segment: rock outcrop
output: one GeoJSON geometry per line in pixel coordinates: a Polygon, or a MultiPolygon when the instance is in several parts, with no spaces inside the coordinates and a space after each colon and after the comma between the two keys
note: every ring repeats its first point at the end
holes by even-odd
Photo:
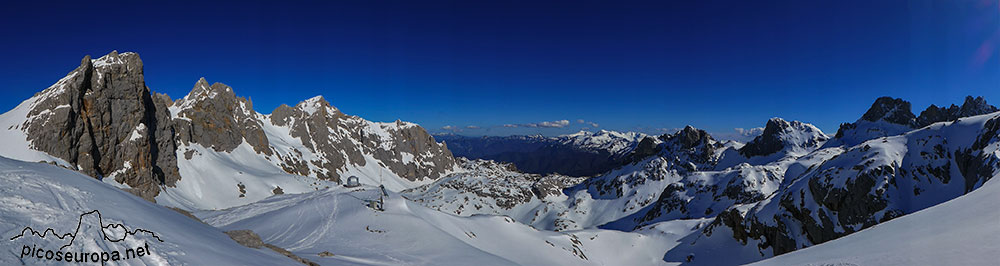
{"type": "Polygon", "coordinates": [[[231,87],[221,83],[209,84],[204,78],[200,78],[189,94],[173,103],[170,107],[170,111],[175,118],[174,122],[179,144],[188,145],[192,142],[201,144],[221,152],[230,152],[244,142],[248,143],[256,152],[268,155],[272,153],[268,140],[261,127],[257,114],[253,109],[252,102],[244,98],[236,96],[231,87]]]}
{"type": "Polygon", "coordinates": [[[822,145],[828,138],[823,132],[814,126],[797,121],[788,122],[780,118],[773,118],[768,121],[762,134],[758,136],[741,148],[739,149],[739,153],[745,157],[764,156],[770,155],[783,150],[810,151],[822,145]]]}
{"type": "Polygon", "coordinates": [[[911,104],[903,99],[887,97],[881,97],[876,100],[869,109],[860,119],[853,123],[845,123],[841,125],[835,137],[838,141],[829,143],[833,145],[842,145],[853,146],[871,139],[896,135],[927,126],[934,123],[948,121],[953,121],[963,117],[973,116],[996,112],[997,108],[986,103],[985,98],[967,96],[961,107],[953,104],[947,108],[931,105],[918,116],[914,116],[911,110],[911,104]]]}
{"type": "Polygon", "coordinates": [[[909,102],[899,98],[881,97],[876,100],[865,114],[860,118],[863,120],[873,122],[883,121],[894,124],[905,125],[913,125],[916,119],[911,110],[911,105],[909,102]]]}
{"type": "Polygon", "coordinates": [[[64,160],[89,176],[114,178],[117,182],[129,185],[133,193],[147,199],[156,196],[161,185],[171,185],[179,176],[172,149],[173,138],[171,122],[162,102],[155,100],[144,82],[142,61],[137,54],[113,52],[98,59],[84,58],[81,65],[51,87],[35,95],[30,101],[34,101],[23,128],[33,148],[64,160]]]}
{"type": "Polygon", "coordinates": [[[745,244],[751,239],[756,241],[760,250],[771,248],[773,255],[778,255],[838,238],[962,195],[976,189],[1000,170],[1000,159],[997,155],[997,132],[1000,116],[972,118],[968,121],[924,128],[907,133],[849,147],[833,147],[822,151],[828,157],[820,161],[804,157],[799,161],[820,163],[811,165],[802,175],[788,181],[777,194],[747,207],[728,209],[718,216],[713,224],[704,231],[710,236],[719,224],[733,229],[733,237],[745,244]]]}
{"type": "Polygon", "coordinates": [[[916,127],[924,127],[934,123],[946,121],[953,121],[959,118],[991,113],[998,111],[997,107],[987,104],[983,97],[977,97],[967,96],[964,102],[960,107],[953,104],[947,108],[932,105],[920,113],[916,120],[916,127]]]}
{"type": "Polygon", "coordinates": [[[287,172],[303,175],[312,175],[325,179],[339,181],[342,177],[337,173],[347,164],[363,166],[367,164],[366,156],[373,158],[399,176],[411,181],[415,181],[427,178],[435,180],[457,165],[446,145],[437,142],[421,127],[412,123],[398,121],[391,123],[379,123],[367,121],[356,116],[346,115],[331,105],[321,95],[302,102],[293,107],[283,105],[274,110],[270,116],[269,121],[276,126],[289,128],[291,137],[300,139],[305,148],[317,158],[310,160],[303,160],[292,154],[283,154],[282,166],[287,172]]]}
{"type": "Polygon", "coordinates": [[[407,122],[379,123],[344,114],[320,97],[307,100],[293,107],[282,105],[269,116],[254,112],[252,101],[235,94],[233,88],[221,83],[210,84],[202,77],[188,95],[175,101],[165,94],[152,93],[145,83],[142,62],[138,54],[113,52],[98,59],[84,58],[79,66],[52,86],[40,92],[20,105],[18,111],[5,114],[5,121],[20,121],[3,130],[18,130],[27,136],[25,149],[38,151],[63,161],[58,163],[97,178],[112,178],[131,192],[152,202],[163,188],[174,187],[182,178],[179,160],[193,160],[196,144],[221,154],[233,152],[242,145],[248,145],[260,160],[272,162],[287,173],[339,181],[341,173],[371,167],[367,172],[380,173],[383,168],[391,175],[411,181],[436,179],[456,168],[456,162],[445,145],[437,142],[420,126],[407,122]]]}

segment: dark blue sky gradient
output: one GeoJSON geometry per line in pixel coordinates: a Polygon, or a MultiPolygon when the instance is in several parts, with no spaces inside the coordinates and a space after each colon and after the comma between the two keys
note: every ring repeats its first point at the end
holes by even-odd
{"type": "Polygon", "coordinates": [[[414,121],[437,133],[447,124],[459,128],[474,125],[482,129],[463,129],[462,134],[565,134],[586,126],[577,119],[599,123],[603,129],[653,132],[690,125],[716,132],[763,126],[767,119],[775,116],[813,123],[831,135],[840,123],[857,120],[876,97],[887,95],[910,100],[918,114],[926,105],[960,103],[965,95],[981,95],[994,104],[1000,103],[1000,8],[996,0],[954,1],[703,1],[613,2],[459,1],[351,1],[336,3],[294,2],[132,3],[11,3],[0,4],[0,47],[6,54],[0,77],[3,92],[0,109],[8,110],[72,70],[84,55],[100,56],[113,50],[138,52],[144,60],[147,86],[176,98],[186,95],[199,77],[233,86],[238,95],[251,97],[258,112],[269,113],[282,103],[291,105],[320,93],[344,112],[376,121],[414,121]],[[503,124],[525,124],[566,119],[572,122],[565,128],[504,128],[503,124]]]}

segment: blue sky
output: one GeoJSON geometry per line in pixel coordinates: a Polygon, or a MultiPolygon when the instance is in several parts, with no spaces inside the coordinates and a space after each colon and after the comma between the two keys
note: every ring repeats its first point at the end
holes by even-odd
{"type": "Polygon", "coordinates": [[[954,1],[660,1],[656,2],[532,1],[429,1],[279,2],[173,2],[169,5],[130,2],[41,4],[8,1],[0,5],[0,47],[6,54],[0,77],[3,92],[0,108],[6,111],[71,71],[84,55],[100,56],[113,50],[138,52],[144,60],[147,86],[178,99],[187,93],[199,77],[233,86],[238,95],[251,97],[258,112],[269,113],[280,104],[293,104],[319,94],[345,112],[376,121],[404,120],[419,123],[433,132],[459,131],[467,135],[564,134],[587,128],[655,132],[691,125],[718,133],[763,126],[768,118],[775,116],[812,123],[832,135],[840,123],[857,120],[876,97],[888,95],[908,99],[917,113],[928,105],[960,103],[965,95],[983,95],[992,103],[1000,103],[1000,6],[996,0],[954,1]]]}

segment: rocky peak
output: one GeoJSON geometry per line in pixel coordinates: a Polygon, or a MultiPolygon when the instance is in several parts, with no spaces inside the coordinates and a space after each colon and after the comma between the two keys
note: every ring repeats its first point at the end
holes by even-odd
{"type": "Polygon", "coordinates": [[[309,115],[313,115],[319,111],[321,116],[325,116],[327,114],[333,114],[339,112],[339,110],[331,105],[323,96],[319,95],[301,102],[296,105],[295,108],[303,111],[309,115]]]}
{"type": "Polygon", "coordinates": [[[965,100],[963,104],[960,108],[958,114],[959,117],[965,117],[997,112],[998,108],[994,106],[988,104],[985,99],[981,96],[978,97],[966,96],[965,100]]]}
{"type": "Polygon", "coordinates": [[[247,111],[252,110],[252,105],[248,106],[249,101],[244,98],[236,96],[232,88],[225,84],[216,82],[210,85],[206,79],[202,76],[196,83],[190,92],[184,97],[177,100],[173,106],[181,111],[200,105],[202,106],[216,104],[227,105],[234,108],[238,107],[247,111]]]}
{"type": "Polygon", "coordinates": [[[938,122],[943,121],[947,121],[955,111],[957,111],[959,107],[953,104],[947,108],[939,107],[932,104],[927,108],[923,111],[920,114],[917,118],[917,125],[921,127],[929,125],[938,122]]]}
{"type": "Polygon", "coordinates": [[[875,122],[882,120],[890,123],[902,125],[914,125],[916,119],[911,110],[911,104],[903,99],[897,98],[886,97],[879,97],[872,105],[867,112],[863,115],[861,119],[866,121],[875,122]]]}
{"type": "MultiPolygon", "coordinates": [[[[883,137],[901,134],[918,127],[921,122],[915,117],[911,111],[911,104],[904,100],[896,98],[886,97],[880,97],[875,101],[867,112],[859,119],[853,123],[842,123],[835,136],[838,141],[830,142],[831,145],[842,145],[851,146],[856,145],[868,140],[883,137]]],[[[926,113],[925,120],[938,110],[933,107],[931,111],[926,113]]]]}
{"type": "Polygon", "coordinates": [[[626,160],[627,163],[636,162],[645,158],[659,153],[660,149],[657,144],[655,140],[651,137],[646,136],[636,146],[636,147],[629,156],[628,160],[626,160]]]}
{"type": "Polygon", "coordinates": [[[674,142],[684,149],[689,149],[708,144],[714,143],[714,139],[704,130],[697,129],[689,125],[683,129],[674,134],[666,134],[661,136],[661,139],[666,142],[674,142]]]}
{"type": "Polygon", "coordinates": [[[64,160],[86,174],[96,177],[109,177],[130,186],[132,192],[149,200],[158,193],[160,184],[172,185],[179,177],[173,155],[170,120],[162,105],[156,105],[154,99],[144,82],[142,61],[136,53],[118,53],[114,51],[97,59],[87,56],[81,61],[81,65],[55,84],[28,100],[32,104],[22,130],[27,134],[33,148],[64,160]]]}
{"type": "Polygon", "coordinates": [[[93,64],[95,68],[114,67],[125,67],[126,69],[130,69],[141,70],[142,62],[138,54],[130,52],[123,53],[119,54],[117,51],[113,51],[108,54],[97,59],[92,60],[91,64],[93,64]]]}
{"type": "Polygon", "coordinates": [[[715,159],[714,156],[717,149],[721,148],[721,145],[716,141],[705,131],[688,125],[683,129],[673,134],[665,134],[660,136],[659,139],[664,142],[663,147],[664,152],[679,160],[698,164],[702,165],[707,164],[714,164],[715,159]]]}
{"type": "Polygon", "coordinates": [[[385,167],[402,178],[412,181],[427,179],[437,179],[456,165],[454,158],[445,145],[437,143],[422,127],[398,120],[391,123],[380,123],[368,121],[358,117],[344,114],[330,104],[320,95],[298,103],[293,107],[282,105],[275,109],[269,116],[270,122],[276,126],[288,128],[290,136],[298,139],[307,150],[301,151],[317,155],[324,159],[304,162],[297,160],[295,156],[278,155],[287,159],[280,164],[286,172],[335,181],[341,181],[340,172],[350,166],[363,166],[367,164],[366,156],[370,156],[380,161],[379,167],[385,167]]]}
{"type": "Polygon", "coordinates": [[[995,106],[989,105],[983,97],[977,97],[967,96],[964,102],[960,107],[953,104],[946,108],[932,105],[923,111],[917,119],[917,126],[922,127],[939,122],[955,120],[959,118],[997,112],[998,110],[995,106]]]}
{"type": "MultiPolygon", "coordinates": [[[[151,201],[159,194],[161,188],[174,186],[180,178],[177,155],[182,153],[183,159],[194,160],[194,154],[202,154],[194,144],[220,152],[231,152],[242,145],[249,145],[262,159],[274,162],[288,173],[339,181],[340,173],[389,169],[393,175],[410,181],[436,179],[456,169],[455,159],[445,145],[438,143],[418,125],[397,120],[393,123],[378,123],[342,114],[321,96],[309,99],[293,107],[282,105],[270,117],[254,112],[251,100],[236,96],[232,87],[221,83],[210,84],[205,78],[199,79],[187,95],[175,101],[165,94],[152,93],[144,82],[142,62],[137,54],[112,52],[97,59],[85,56],[79,66],[57,82],[19,105],[17,111],[3,114],[3,121],[14,123],[3,130],[21,131],[27,136],[27,149],[46,153],[46,158],[96,178],[110,178],[129,187],[129,191],[151,201]],[[264,128],[288,126],[288,135],[273,135],[282,146],[272,146],[264,128]]],[[[12,147],[3,147],[0,154],[11,154],[12,147]]],[[[395,182],[396,190],[407,185],[395,182]]]]}
{"type": "Polygon", "coordinates": [[[197,81],[192,90],[187,96],[174,102],[170,109],[174,117],[181,118],[175,120],[180,142],[186,145],[191,142],[198,143],[203,146],[212,148],[217,151],[231,151],[237,147],[245,141],[253,147],[256,152],[271,155],[271,150],[267,139],[257,118],[258,114],[254,110],[250,101],[242,97],[237,97],[230,86],[220,83],[209,85],[204,77],[197,81]]]}
{"type": "Polygon", "coordinates": [[[819,147],[822,143],[828,139],[824,133],[813,125],[796,121],[790,122],[780,118],[771,118],[767,123],[762,134],[756,137],[739,150],[740,154],[746,157],[763,156],[772,154],[786,149],[809,150],[819,147]]]}

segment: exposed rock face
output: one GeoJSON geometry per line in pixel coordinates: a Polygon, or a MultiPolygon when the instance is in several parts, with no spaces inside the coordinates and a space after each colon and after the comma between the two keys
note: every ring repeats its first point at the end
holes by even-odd
{"type": "Polygon", "coordinates": [[[773,154],[786,149],[794,149],[805,151],[815,149],[829,138],[817,128],[811,125],[795,121],[789,122],[779,118],[772,118],[767,123],[762,135],[758,136],[739,150],[740,154],[746,157],[763,156],[773,154]]]}
{"type": "Polygon", "coordinates": [[[995,106],[989,105],[983,97],[977,97],[967,96],[964,102],[960,107],[953,104],[947,108],[932,105],[925,109],[916,120],[917,127],[923,127],[938,122],[949,121],[953,121],[959,118],[997,112],[998,110],[995,106]]]}
{"type": "Polygon", "coordinates": [[[697,129],[689,125],[675,134],[660,136],[665,141],[672,141],[684,149],[689,149],[694,148],[697,146],[708,144],[712,139],[710,135],[703,130],[697,129]]]}
{"type": "MultiPolygon", "coordinates": [[[[641,154],[634,154],[629,157],[633,160],[618,168],[633,167],[639,167],[644,168],[641,174],[630,172],[626,175],[617,174],[618,169],[604,175],[589,179],[579,185],[597,193],[596,197],[608,196],[621,197],[625,194],[627,188],[632,188],[640,186],[650,181],[662,181],[665,177],[713,168],[719,156],[717,152],[723,146],[717,142],[705,131],[688,126],[673,134],[666,134],[659,136],[655,148],[642,148],[648,151],[656,151],[654,155],[644,156],[647,152],[636,150],[641,154]]],[[[645,139],[639,142],[647,142],[643,146],[651,145],[654,141],[645,139]]],[[[645,204],[649,203],[654,199],[647,199],[645,204]]]]}
{"type": "Polygon", "coordinates": [[[910,103],[904,100],[887,97],[878,98],[868,111],[857,121],[853,123],[845,123],[841,125],[835,137],[839,140],[836,144],[852,146],[871,139],[896,135],[900,134],[938,122],[953,121],[959,118],[985,114],[998,111],[997,107],[987,104],[984,98],[967,96],[961,107],[953,104],[947,108],[931,105],[921,113],[919,117],[914,116],[910,109],[910,103]]]}
{"type": "Polygon", "coordinates": [[[746,157],[760,156],[767,155],[780,151],[784,147],[778,135],[788,126],[784,120],[776,119],[770,119],[767,123],[763,132],[762,135],[758,136],[739,150],[740,153],[746,157]]]}
{"type": "Polygon", "coordinates": [[[902,99],[887,97],[880,97],[874,102],[870,108],[860,119],[853,123],[842,123],[835,136],[841,142],[849,146],[855,145],[870,139],[895,135],[903,133],[912,129],[916,126],[916,118],[911,111],[911,107],[910,103],[902,99]]]}
{"type": "Polygon", "coordinates": [[[264,246],[264,243],[258,234],[257,234],[251,230],[233,230],[223,232],[235,241],[240,244],[247,247],[252,248],[258,249],[264,246]]]}
{"type": "Polygon", "coordinates": [[[412,181],[428,178],[437,179],[457,165],[446,145],[437,143],[423,128],[411,123],[399,121],[392,123],[377,123],[344,114],[329,104],[321,95],[297,104],[294,108],[284,105],[277,108],[271,115],[269,121],[277,126],[290,128],[291,136],[300,139],[303,145],[319,158],[305,161],[292,154],[279,155],[283,160],[283,166],[288,172],[303,175],[313,174],[320,178],[340,181],[341,177],[337,172],[347,164],[364,166],[367,162],[365,157],[369,156],[379,161],[399,176],[412,181]]]}
{"type": "Polygon", "coordinates": [[[714,165],[716,152],[723,146],[715,140],[705,131],[689,125],[675,134],[664,134],[658,138],[663,141],[664,150],[672,155],[683,154],[693,163],[699,164],[714,165]]]}
{"type": "Polygon", "coordinates": [[[911,110],[911,105],[909,102],[899,98],[881,97],[875,101],[867,112],[860,119],[872,122],[876,122],[880,120],[895,124],[904,125],[913,125],[916,119],[911,110]]]}
{"type": "Polygon", "coordinates": [[[198,143],[218,151],[230,152],[245,141],[258,153],[271,154],[269,143],[258,121],[257,113],[252,109],[252,103],[244,98],[236,96],[231,87],[221,83],[210,84],[202,77],[197,82],[191,92],[185,97],[174,102],[170,109],[176,118],[175,122],[179,143],[187,145],[191,142],[198,143]]]}
{"type": "Polygon", "coordinates": [[[22,103],[25,117],[10,117],[10,121],[25,120],[2,130],[20,130],[26,134],[29,148],[63,160],[64,164],[96,178],[111,178],[130,187],[130,192],[152,201],[164,187],[174,187],[180,179],[179,160],[192,160],[196,144],[220,153],[230,153],[242,145],[248,145],[262,161],[273,163],[289,173],[337,181],[344,171],[355,171],[368,165],[374,168],[367,172],[379,173],[384,168],[392,175],[412,181],[438,178],[457,166],[446,145],[438,143],[418,125],[400,121],[392,123],[376,123],[342,113],[320,97],[305,101],[293,107],[281,106],[271,115],[263,115],[254,111],[251,101],[236,95],[231,87],[221,83],[210,84],[203,78],[198,80],[191,92],[175,102],[168,95],[151,93],[144,82],[142,61],[137,54],[113,52],[98,59],[84,58],[79,66],[58,82],[22,103]]]}
{"type": "Polygon", "coordinates": [[[534,200],[544,200],[548,197],[562,195],[562,189],[576,184],[584,179],[558,175],[546,175],[528,174],[517,172],[515,167],[511,164],[484,160],[469,160],[460,158],[459,161],[468,172],[452,174],[433,183],[407,190],[402,192],[405,197],[434,209],[459,215],[484,214],[500,215],[513,208],[534,200]]]}
{"type": "Polygon", "coordinates": [[[179,177],[172,151],[173,136],[171,124],[162,102],[155,101],[144,83],[142,61],[136,53],[112,53],[92,61],[89,56],[82,60],[81,65],[51,87],[35,95],[36,102],[32,107],[24,127],[33,148],[60,158],[78,167],[79,171],[95,177],[112,177],[117,181],[132,187],[132,192],[147,199],[151,199],[159,192],[158,185],[172,185],[179,177]]]}
{"type": "MultiPolygon", "coordinates": [[[[823,150],[827,152],[836,152],[836,156],[823,160],[801,176],[791,181],[769,200],[760,201],[743,213],[736,209],[729,209],[718,217],[714,223],[726,225],[734,231],[733,237],[745,244],[748,239],[759,240],[761,250],[770,247],[776,255],[828,241],[965,194],[980,186],[1000,170],[1000,159],[997,155],[998,145],[997,131],[1000,119],[979,117],[967,124],[949,124],[939,128],[925,128],[905,134],[850,147],[840,147],[823,150]],[[965,133],[955,132],[976,132],[975,138],[966,137],[965,133]],[[956,181],[964,184],[951,184],[956,181]]],[[[711,234],[711,227],[704,232],[711,234]]]]}
{"type": "Polygon", "coordinates": [[[630,156],[630,161],[638,161],[650,156],[654,155],[659,153],[659,148],[657,144],[656,140],[650,137],[644,137],[638,144],[635,149],[630,156]]]}

